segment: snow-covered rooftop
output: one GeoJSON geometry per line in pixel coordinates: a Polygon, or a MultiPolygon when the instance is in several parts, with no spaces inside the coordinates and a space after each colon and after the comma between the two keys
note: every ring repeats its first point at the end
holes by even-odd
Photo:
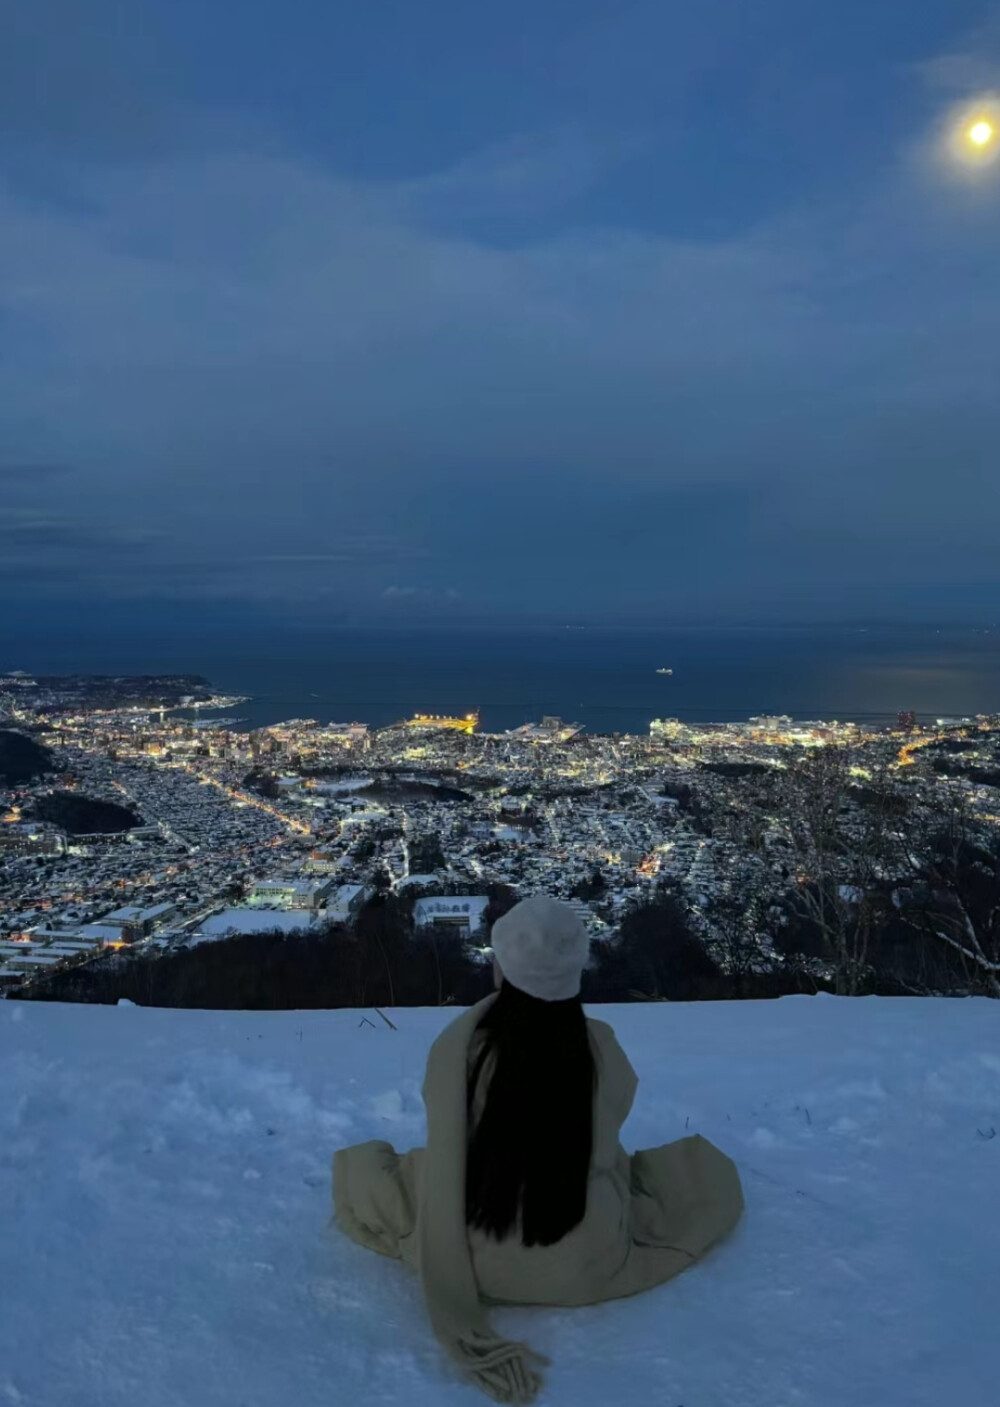
{"type": "MultiPolygon", "coordinates": [[[[455,1009],[393,1009],[394,1030],[366,1011],[236,1013],[0,1002],[0,1204],[3,1216],[0,1400],[49,1407],[233,1407],[322,1407],[353,1402],[465,1407],[486,1401],[455,1379],[428,1326],[417,1282],[402,1265],[362,1250],[330,1227],[330,1154],[339,1145],[383,1137],[402,1149],[424,1142],[421,1082],[427,1048],[455,1009]]],[[[495,1311],[494,1323],[553,1359],[540,1403],[578,1407],[846,1407],[991,1407],[995,1400],[995,1291],[1000,1252],[1000,1002],[813,998],[764,1003],[653,1004],[589,1009],[613,1024],[641,1079],[622,1140],[630,1151],[699,1130],[737,1159],[749,1208],[737,1233],[695,1269],[645,1296],[584,1309],[495,1311]]]]}
{"type": "Polygon", "coordinates": [[[214,938],[223,937],[227,935],[274,931],[293,932],[307,929],[312,925],[313,915],[307,910],[291,911],[245,907],[227,909],[206,919],[201,925],[197,936],[214,938]]]}
{"type": "Polygon", "coordinates": [[[398,891],[416,887],[427,887],[440,883],[440,874],[409,874],[399,879],[393,887],[398,891]]]}
{"type": "Polygon", "coordinates": [[[420,927],[429,925],[439,921],[453,921],[466,924],[471,931],[479,927],[489,903],[488,896],[466,895],[458,896],[430,896],[419,899],[414,903],[413,918],[415,926],[420,927]]]}

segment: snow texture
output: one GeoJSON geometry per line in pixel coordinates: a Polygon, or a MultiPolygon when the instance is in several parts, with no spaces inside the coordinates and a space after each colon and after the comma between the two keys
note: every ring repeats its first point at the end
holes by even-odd
{"type": "MultiPolygon", "coordinates": [[[[0,1014],[0,1403],[31,1407],[328,1407],[357,1402],[437,1407],[486,1401],[456,1378],[429,1331],[416,1278],[402,1265],[357,1248],[330,1225],[330,1155],[336,1146],[381,1136],[403,1151],[425,1137],[420,1087],[427,1048],[454,1009],[393,1010],[393,1031],[373,1011],[226,1013],[5,1002],[0,1014]]],[[[578,1310],[498,1310],[496,1326],[552,1357],[541,1402],[589,1407],[842,1407],[849,1402],[881,1407],[984,1407],[997,1401],[995,1341],[1000,1235],[1000,1002],[815,998],[763,1003],[603,1006],[592,1013],[611,1021],[641,1078],[636,1103],[622,1136],[626,1147],[649,1146],[698,1130],[737,1158],[749,1209],[738,1231],[698,1267],[643,1297],[578,1310]]]]}
{"type": "Polygon", "coordinates": [[[314,921],[314,915],[311,911],[297,910],[292,911],[243,907],[228,909],[208,918],[189,942],[190,947],[202,941],[224,938],[237,934],[245,934],[278,930],[287,933],[304,931],[311,927],[314,921]]]}

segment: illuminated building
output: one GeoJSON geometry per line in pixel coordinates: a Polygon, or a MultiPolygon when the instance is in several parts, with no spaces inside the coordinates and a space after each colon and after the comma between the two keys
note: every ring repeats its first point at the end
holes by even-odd
{"type": "Polygon", "coordinates": [[[100,923],[119,928],[124,931],[143,937],[149,936],[156,928],[164,924],[174,917],[177,911],[176,905],[169,903],[161,903],[145,909],[137,906],[126,906],[104,916],[100,923]]]}
{"type": "Polygon", "coordinates": [[[653,719],[649,728],[651,742],[677,741],[689,738],[691,729],[676,718],[653,719]]]}
{"type": "Polygon", "coordinates": [[[478,713],[473,712],[462,717],[458,717],[418,714],[407,720],[405,726],[415,730],[448,731],[457,731],[472,735],[478,724],[479,718],[478,713]]]}
{"type": "Polygon", "coordinates": [[[334,886],[332,880],[322,881],[296,880],[288,877],[257,882],[254,886],[249,897],[250,904],[275,906],[290,909],[305,909],[318,907],[328,896],[334,886]]]}
{"type": "Polygon", "coordinates": [[[458,896],[427,897],[416,900],[412,917],[416,928],[437,927],[458,931],[466,937],[482,925],[489,900],[486,896],[458,896]]]}
{"type": "Polygon", "coordinates": [[[583,725],[575,723],[565,724],[561,718],[553,716],[544,716],[539,724],[527,723],[509,731],[507,735],[512,739],[543,743],[565,743],[578,736],[584,731],[583,725]]]}

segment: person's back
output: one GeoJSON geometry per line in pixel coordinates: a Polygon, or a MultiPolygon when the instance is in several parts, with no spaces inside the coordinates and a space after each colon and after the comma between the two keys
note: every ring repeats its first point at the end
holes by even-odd
{"type": "MultiPolygon", "coordinates": [[[[523,1245],[523,1218],[519,1217],[508,1235],[500,1241],[481,1228],[470,1226],[468,1232],[476,1278],[484,1296],[499,1303],[573,1304],[594,1302],[601,1290],[620,1271],[630,1254],[631,1242],[629,1159],[619,1143],[620,1129],[630,1109],[637,1079],[610,1025],[588,1018],[586,1026],[597,1070],[597,1082],[593,1099],[593,1134],[586,1189],[586,1207],[583,1218],[552,1245],[523,1245]]],[[[472,1106],[477,1116],[486,1102],[482,1088],[472,1106]]],[[[478,1040],[470,1048],[470,1072],[474,1065],[478,1040]]]]}
{"type": "Polygon", "coordinates": [[[431,1044],[423,1087],[427,1119],[427,1144],[401,1157],[382,1139],[340,1150],[334,1156],[334,1196],[338,1225],[359,1244],[403,1260],[419,1273],[433,1330],[465,1378],[500,1402],[530,1402],[541,1385],[542,1358],[522,1343],[506,1340],[492,1329],[484,1307],[487,1303],[577,1305],[628,1296],[662,1283],[690,1266],[734,1226],[744,1208],[739,1176],[731,1160],[698,1135],[628,1156],[618,1138],[636,1093],[637,1078],[610,1025],[584,1016],[579,987],[589,947],[588,937],[573,910],[543,895],[522,901],[493,926],[498,991],[459,1015],[431,1044]]]}

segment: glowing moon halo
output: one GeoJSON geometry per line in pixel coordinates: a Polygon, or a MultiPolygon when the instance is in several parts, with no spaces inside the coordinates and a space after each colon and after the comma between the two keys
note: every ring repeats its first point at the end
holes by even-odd
{"type": "Polygon", "coordinates": [[[967,132],[969,141],[978,148],[983,148],[993,141],[996,136],[996,130],[989,120],[981,119],[972,123],[967,132]]]}
{"type": "Polygon", "coordinates": [[[1000,92],[981,92],[952,107],[941,119],[939,158],[958,172],[964,168],[971,175],[986,175],[990,169],[1000,167],[1000,92]]]}

